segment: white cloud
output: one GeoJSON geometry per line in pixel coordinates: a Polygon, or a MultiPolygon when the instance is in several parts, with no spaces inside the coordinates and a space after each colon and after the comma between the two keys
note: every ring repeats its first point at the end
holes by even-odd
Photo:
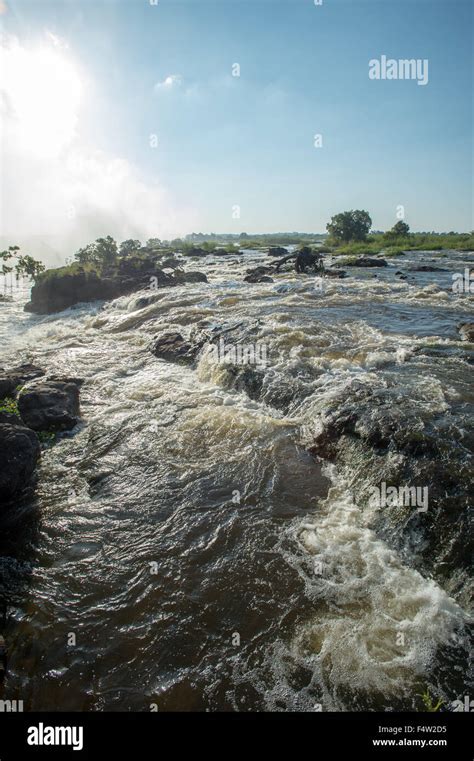
{"type": "Polygon", "coordinates": [[[179,74],[171,74],[166,77],[163,81],[155,84],[154,89],[155,93],[172,89],[178,87],[182,84],[183,80],[182,76],[179,74]]]}
{"type": "Polygon", "coordinates": [[[170,238],[192,229],[196,220],[191,210],[178,209],[166,190],[158,183],[144,179],[137,168],[126,159],[108,154],[84,142],[80,132],[81,106],[87,95],[87,79],[63,42],[47,33],[42,44],[35,47],[25,46],[13,37],[0,39],[0,118],[1,126],[0,235],[3,243],[18,244],[40,238],[43,247],[52,247],[61,252],[62,258],[72,254],[79,247],[99,236],[110,234],[120,240],[132,237],[145,240],[149,237],[170,238]]]}

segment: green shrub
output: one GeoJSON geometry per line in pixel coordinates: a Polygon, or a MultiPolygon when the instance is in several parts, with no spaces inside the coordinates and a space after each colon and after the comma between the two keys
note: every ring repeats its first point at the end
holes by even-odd
{"type": "Polygon", "coordinates": [[[16,400],[10,397],[6,397],[0,401],[0,412],[8,413],[16,415],[17,417],[21,417],[20,416],[18,408],[18,404],[16,400]]]}
{"type": "Polygon", "coordinates": [[[55,442],[56,438],[56,433],[47,431],[41,431],[37,433],[39,440],[42,444],[46,446],[51,445],[55,442]]]}

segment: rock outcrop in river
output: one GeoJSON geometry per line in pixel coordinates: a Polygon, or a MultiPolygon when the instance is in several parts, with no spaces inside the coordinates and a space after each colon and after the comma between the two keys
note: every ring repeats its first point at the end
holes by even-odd
{"type": "Polygon", "coordinates": [[[5,505],[14,497],[20,495],[30,483],[40,456],[40,444],[37,434],[26,426],[22,422],[16,415],[7,413],[0,413],[0,449],[2,453],[2,466],[0,470],[0,505],[5,505]]]}
{"type": "Polygon", "coordinates": [[[112,274],[100,275],[94,271],[88,271],[76,267],[48,270],[40,276],[31,291],[31,300],[25,306],[25,310],[39,314],[49,314],[61,311],[79,303],[113,299],[151,286],[157,288],[180,285],[186,283],[207,282],[207,278],[203,273],[178,270],[170,274],[157,267],[155,260],[150,259],[126,260],[121,260],[118,267],[112,274]]]}
{"type": "Polygon", "coordinates": [[[383,484],[398,489],[426,489],[426,505],[401,503],[382,505],[376,512],[371,524],[376,533],[424,573],[439,579],[452,595],[459,594],[470,566],[472,546],[469,540],[469,486],[471,482],[472,459],[465,456],[473,445],[472,436],[461,430],[441,413],[430,412],[423,400],[409,398],[400,386],[381,384],[372,388],[355,380],[333,399],[332,407],[319,420],[310,453],[319,458],[337,463],[342,472],[347,472],[353,488],[355,501],[363,507],[369,503],[371,486],[383,484]]]}
{"type": "Polygon", "coordinates": [[[36,431],[43,431],[54,432],[70,430],[77,424],[80,415],[79,400],[79,388],[77,383],[51,380],[36,382],[28,385],[18,398],[18,409],[23,422],[30,428],[36,431]]]}
{"type": "Polygon", "coordinates": [[[0,371],[0,423],[0,448],[2,459],[0,470],[0,505],[8,504],[12,499],[20,498],[25,491],[30,490],[41,450],[39,435],[56,433],[70,430],[79,422],[80,416],[79,396],[82,379],[45,377],[45,371],[29,363],[9,369],[0,371]]]}

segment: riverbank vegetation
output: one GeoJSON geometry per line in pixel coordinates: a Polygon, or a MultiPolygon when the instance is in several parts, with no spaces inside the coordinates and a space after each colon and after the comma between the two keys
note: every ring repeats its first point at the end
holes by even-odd
{"type": "Polygon", "coordinates": [[[194,233],[183,239],[163,240],[151,237],[143,244],[139,239],[128,239],[119,244],[110,236],[100,238],[76,251],[74,260],[65,266],[45,271],[44,265],[29,256],[20,255],[18,246],[13,246],[0,253],[4,278],[4,289],[9,273],[12,280],[23,275],[33,278],[35,282],[58,281],[67,276],[81,275],[87,279],[98,277],[109,278],[137,274],[150,265],[161,267],[177,267],[187,259],[196,259],[208,255],[226,256],[256,249],[264,251],[283,246],[310,247],[319,253],[345,257],[382,256],[386,258],[402,256],[407,251],[432,251],[441,253],[448,250],[474,251],[474,231],[463,233],[410,232],[409,224],[400,219],[388,232],[371,231],[372,219],[366,210],[352,210],[335,214],[327,225],[327,234],[292,233],[260,234],[250,235],[246,233],[223,235],[194,233]]]}

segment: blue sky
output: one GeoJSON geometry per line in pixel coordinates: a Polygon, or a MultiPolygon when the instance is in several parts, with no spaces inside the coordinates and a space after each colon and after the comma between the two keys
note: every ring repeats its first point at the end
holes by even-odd
{"type": "MultiPolygon", "coordinates": [[[[157,235],[169,232],[166,221],[173,217],[172,234],[193,232],[323,231],[331,215],[345,209],[361,208],[369,210],[376,230],[394,225],[398,205],[404,205],[406,220],[414,230],[471,230],[474,226],[472,215],[472,10],[471,2],[435,0],[325,0],[317,7],[312,0],[159,0],[155,7],[147,0],[9,0],[3,19],[4,30],[28,49],[48,33],[59,39],[80,75],[82,92],[75,139],[112,158],[123,159],[141,189],[120,211],[121,233],[127,233],[127,216],[130,211],[130,234],[141,234],[142,217],[131,207],[155,200],[146,212],[157,235]],[[429,59],[429,83],[422,87],[415,81],[373,81],[368,78],[368,60],[379,57],[429,59]],[[322,147],[314,148],[314,134],[322,134],[322,147]],[[240,77],[232,77],[232,64],[240,64],[240,77]],[[150,135],[157,135],[158,147],[150,147],[150,135]],[[240,219],[233,218],[236,206],[240,206],[240,219]],[[148,201],[140,201],[149,185],[148,201]]],[[[105,224],[115,225],[113,210],[98,195],[96,231],[106,233],[105,224]]],[[[87,199],[87,220],[94,216],[93,202],[87,199]]],[[[80,224],[82,212],[79,201],[76,220],[80,224]]]]}

